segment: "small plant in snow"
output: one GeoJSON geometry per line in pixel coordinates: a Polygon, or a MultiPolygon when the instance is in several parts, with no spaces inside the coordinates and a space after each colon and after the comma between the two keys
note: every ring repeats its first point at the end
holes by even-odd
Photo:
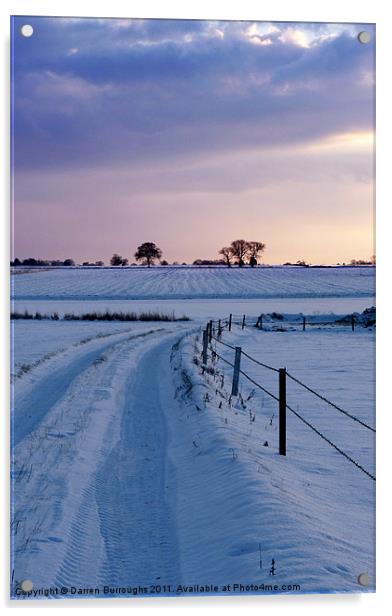
{"type": "Polygon", "coordinates": [[[241,393],[239,393],[238,396],[240,403],[241,407],[244,409],[246,409],[246,405],[244,401],[243,397],[241,393]]]}
{"type": "Polygon", "coordinates": [[[259,542],[259,568],[262,569],[262,552],[261,545],[259,542]]]}
{"type": "Polygon", "coordinates": [[[249,402],[254,396],[256,392],[255,389],[252,389],[249,394],[247,398],[246,397],[246,402],[249,402]]]}

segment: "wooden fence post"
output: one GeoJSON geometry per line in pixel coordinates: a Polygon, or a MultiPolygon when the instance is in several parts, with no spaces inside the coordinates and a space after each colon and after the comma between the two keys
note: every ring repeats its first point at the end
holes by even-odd
{"type": "Polygon", "coordinates": [[[303,320],[303,331],[305,331],[306,327],[306,318],[304,315],[303,320]]]}
{"type": "Polygon", "coordinates": [[[351,317],[351,326],[353,332],[355,328],[355,322],[354,313],[351,317]]]}
{"type": "Polygon", "coordinates": [[[242,323],[242,330],[244,329],[245,325],[246,316],[244,313],[242,323]]]}
{"type": "Polygon", "coordinates": [[[204,365],[207,366],[207,360],[208,340],[208,333],[206,328],[204,331],[203,329],[203,345],[202,360],[204,365]]]}
{"type": "Polygon", "coordinates": [[[219,318],[218,323],[218,336],[220,339],[222,332],[221,321],[219,318]]]}
{"type": "Polygon", "coordinates": [[[210,344],[212,340],[212,335],[213,323],[211,319],[209,322],[209,333],[208,337],[210,344]]]}
{"type": "Polygon", "coordinates": [[[233,375],[232,388],[231,395],[233,396],[237,396],[238,394],[239,378],[240,371],[241,353],[241,347],[235,347],[235,355],[233,375]]]}
{"type": "Polygon", "coordinates": [[[231,331],[232,325],[232,313],[231,315],[230,313],[229,318],[228,330],[231,331]]]}
{"type": "Polygon", "coordinates": [[[286,369],[282,367],[279,371],[279,454],[285,456],[286,456],[286,390],[286,369]]]}
{"type": "Polygon", "coordinates": [[[259,318],[259,327],[262,331],[263,329],[263,314],[261,314],[259,318]]]}

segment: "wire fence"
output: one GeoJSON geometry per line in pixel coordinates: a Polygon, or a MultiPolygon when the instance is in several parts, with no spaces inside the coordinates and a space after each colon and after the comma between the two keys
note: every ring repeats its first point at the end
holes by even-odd
{"type": "Polygon", "coordinates": [[[314,390],[298,379],[292,375],[290,373],[286,372],[288,378],[289,378],[301,386],[308,391],[334,408],[341,413],[347,416],[360,424],[364,427],[374,432],[376,432],[375,428],[372,427],[357,417],[353,415],[347,411],[343,409],[328,399],[324,396],[314,390]]]}
{"type": "MultiPolygon", "coordinates": [[[[347,327],[354,331],[361,321],[358,315],[353,314],[342,317],[336,316],[329,319],[322,319],[315,316],[300,315],[296,317],[286,318],[282,315],[274,312],[269,314],[261,314],[257,317],[248,316],[248,315],[231,314],[227,317],[210,321],[212,323],[221,323],[222,329],[229,328],[230,331],[234,325],[243,328],[253,326],[261,330],[269,331],[275,329],[281,329],[288,327],[305,331],[310,327],[347,327]]],[[[368,324],[374,324],[371,320],[368,324]]]]}
{"type": "MultiPolygon", "coordinates": [[[[376,477],[311,423],[287,403],[287,378],[332,408],[371,432],[375,433],[376,429],[364,421],[327,398],[290,373],[284,368],[277,368],[261,361],[251,356],[240,347],[232,345],[222,340],[223,330],[231,331],[234,324],[233,315],[220,319],[210,320],[203,332],[203,364],[207,366],[208,357],[221,360],[233,369],[233,374],[231,395],[238,395],[239,376],[241,375],[256,387],[279,403],[279,451],[280,455],[286,455],[286,409],[290,412],[305,425],[367,476],[375,481],[376,477]],[[267,370],[278,373],[279,395],[277,396],[241,368],[241,361],[242,357],[267,370]],[[234,352],[234,362],[230,361],[217,352],[212,345],[212,341],[234,352]],[[211,349],[211,356],[207,351],[211,349]]],[[[239,324],[243,330],[247,321],[244,314],[239,324]]]]}

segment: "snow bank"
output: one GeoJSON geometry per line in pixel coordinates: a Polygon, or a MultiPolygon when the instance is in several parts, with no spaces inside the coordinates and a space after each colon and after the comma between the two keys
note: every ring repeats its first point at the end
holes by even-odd
{"type": "MultiPolygon", "coordinates": [[[[177,477],[180,498],[177,504],[181,567],[186,582],[198,582],[264,584],[276,583],[280,589],[298,583],[302,592],[352,592],[365,590],[356,582],[359,573],[368,572],[372,578],[368,591],[374,590],[374,482],[292,416],[288,416],[288,450],[286,458],[278,455],[277,403],[240,377],[240,396],[230,399],[231,368],[220,360],[204,374],[200,361],[200,340],[185,339],[173,357],[179,404],[170,454],[177,462],[177,477]]],[[[279,366],[284,361],[290,370],[370,422],[374,420],[374,404],[371,373],[373,369],[373,334],[365,329],[358,333],[347,332],[267,333],[253,331],[225,334],[225,341],[242,347],[260,359],[279,366]]],[[[374,436],[355,426],[345,417],[322,408],[321,404],[289,388],[289,402],[372,471],[374,463],[374,436]]],[[[261,379],[264,386],[277,393],[276,373],[261,377],[260,368],[247,365],[246,370],[255,378],[261,379]]],[[[230,348],[223,355],[232,361],[230,348]]]]}

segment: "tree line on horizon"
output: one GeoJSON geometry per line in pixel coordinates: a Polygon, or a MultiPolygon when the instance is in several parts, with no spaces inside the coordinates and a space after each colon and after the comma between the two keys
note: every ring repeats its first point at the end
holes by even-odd
{"type": "MultiPolygon", "coordinates": [[[[243,267],[247,260],[251,267],[257,266],[259,256],[264,252],[266,246],[263,242],[249,241],[241,239],[232,241],[230,245],[219,250],[219,254],[222,255],[223,259],[213,261],[198,259],[193,262],[193,265],[213,264],[220,265],[226,264],[230,268],[234,263],[240,267],[243,267]]],[[[162,251],[154,242],[146,242],[139,246],[134,255],[136,261],[140,261],[149,267],[162,257],[162,251]]],[[[123,257],[115,252],[110,261],[111,266],[127,266],[129,263],[128,259],[123,257]]],[[[168,265],[167,261],[161,260],[160,265],[168,265]]]]}
{"type": "MultiPolygon", "coordinates": [[[[220,266],[225,265],[230,268],[234,265],[241,267],[248,265],[253,268],[257,266],[258,262],[266,248],[266,244],[258,241],[249,241],[242,239],[232,241],[230,245],[222,247],[217,253],[222,257],[214,260],[208,259],[197,259],[191,264],[198,266],[207,265],[220,266]]],[[[135,260],[150,268],[158,260],[161,266],[169,266],[168,261],[162,259],[162,250],[153,242],[144,242],[139,246],[134,254],[135,260]]],[[[74,260],[70,258],[63,260],[46,260],[31,258],[21,260],[16,258],[9,264],[12,266],[44,266],[48,267],[75,266],[76,264],[74,260]]],[[[129,260],[116,253],[114,253],[110,260],[110,265],[116,267],[123,267],[129,265],[129,260]]],[[[375,265],[376,259],[374,255],[369,260],[357,259],[352,259],[348,264],[344,263],[337,263],[337,265],[349,265],[353,266],[366,265],[375,265]]],[[[93,263],[87,261],[80,264],[83,266],[101,267],[105,265],[104,261],[98,260],[93,263]]],[[[308,267],[311,265],[303,260],[299,260],[295,263],[287,262],[282,265],[308,267]]],[[[172,265],[180,265],[176,260],[172,265]]],[[[181,265],[188,265],[185,261],[181,265]]],[[[136,265],[136,263],[131,263],[131,265],[136,265]]]]}
{"type": "MultiPolygon", "coordinates": [[[[257,259],[264,251],[266,246],[263,242],[249,241],[241,239],[232,241],[230,246],[222,248],[219,252],[223,259],[212,261],[208,260],[198,259],[193,262],[194,265],[212,264],[215,265],[226,265],[230,268],[234,263],[241,267],[245,266],[247,259],[251,267],[257,266],[257,259]]],[[[144,242],[139,246],[134,254],[135,260],[150,268],[158,259],[161,265],[170,265],[167,261],[162,259],[162,250],[153,242],[144,242]]],[[[72,259],[58,260],[46,260],[29,258],[22,261],[17,258],[10,262],[14,266],[74,266],[76,262],[72,259]]],[[[110,265],[116,267],[129,265],[129,259],[115,252],[110,260],[110,265]]],[[[104,261],[96,261],[95,263],[83,262],[82,266],[104,266],[104,261]]],[[[173,264],[180,264],[176,262],[173,264]]]]}

